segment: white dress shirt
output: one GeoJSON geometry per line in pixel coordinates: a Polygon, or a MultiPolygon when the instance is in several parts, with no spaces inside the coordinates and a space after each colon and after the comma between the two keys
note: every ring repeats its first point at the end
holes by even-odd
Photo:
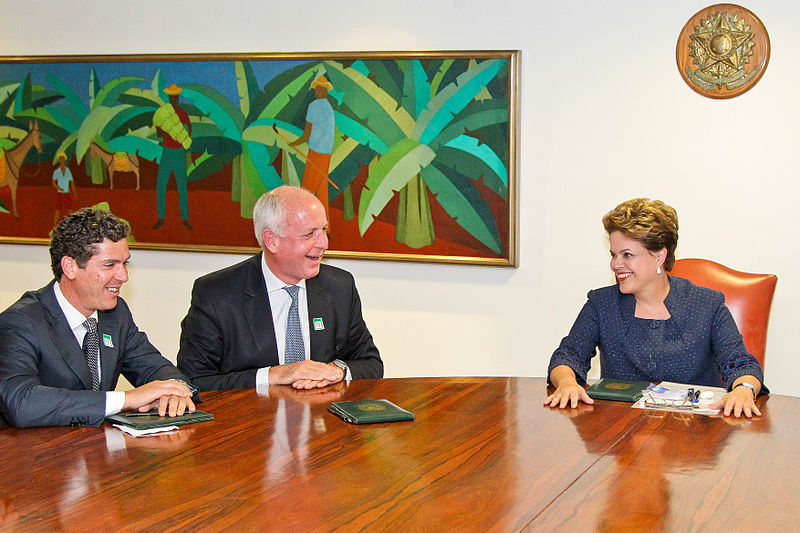
{"type": "MultiPolygon", "coordinates": [[[[60,285],[57,281],[54,285],[54,291],[56,299],[78,343],[78,346],[82,348],[84,338],[87,332],[84,323],[88,318],[98,319],[98,314],[96,310],[88,317],[85,316],[73,306],[69,302],[65,297],[60,289],[60,285]]],[[[121,411],[124,405],[125,395],[124,391],[106,391],[106,399],[105,412],[106,416],[118,413],[121,411]]],[[[98,355],[98,375],[102,380],[102,369],[99,354],[98,355]]]]}
{"type": "MultiPolygon", "coordinates": [[[[292,300],[288,292],[284,289],[287,285],[271,272],[262,256],[262,270],[267,290],[272,316],[278,354],[279,365],[285,364],[285,346],[288,315],[292,300]]],[[[296,284],[300,289],[298,293],[298,311],[303,339],[304,356],[307,361],[310,357],[310,339],[308,315],[308,306],[306,284],[306,280],[302,280],[296,284]]],[[[269,366],[258,369],[256,376],[256,387],[269,386],[269,366]]]]}

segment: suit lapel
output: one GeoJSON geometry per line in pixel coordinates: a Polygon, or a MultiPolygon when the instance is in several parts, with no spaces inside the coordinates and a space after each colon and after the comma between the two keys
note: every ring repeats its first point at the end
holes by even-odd
{"type": "Polygon", "coordinates": [[[332,320],[333,315],[330,301],[317,276],[306,280],[311,359],[317,361],[327,361],[327,354],[334,352],[331,346],[334,327],[332,320]],[[315,319],[322,322],[315,328],[315,319]]]}
{"type": "Polygon", "coordinates": [[[119,334],[116,322],[109,312],[98,312],[98,331],[99,339],[101,370],[101,390],[115,390],[117,382],[116,367],[119,358],[119,346],[122,341],[118,338],[119,334]]]}
{"type": "Polygon", "coordinates": [[[74,334],[70,328],[64,315],[55,297],[53,286],[54,281],[43,290],[41,297],[42,306],[45,311],[45,317],[49,324],[49,334],[52,341],[56,346],[61,356],[69,367],[81,381],[86,390],[92,390],[91,376],[84,352],[78,344],[74,334]]]}
{"type": "Polygon", "coordinates": [[[243,315],[247,323],[264,366],[272,366],[277,364],[277,349],[271,309],[261,266],[262,255],[258,254],[249,263],[246,278],[243,289],[243,315]]]}

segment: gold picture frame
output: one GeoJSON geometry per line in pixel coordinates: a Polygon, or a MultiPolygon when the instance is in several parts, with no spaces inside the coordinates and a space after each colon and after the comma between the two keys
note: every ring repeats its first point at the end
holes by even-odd
{"type": "Polygon", "coordinates": [[[330,258],[406,261],[514,267],[518,259],[518,206],[519,50],[440,51],[115,55],[0,57],[0,234],[0,243],[46,244],[54,221],[66,212],[86,205],[109,209],[132,225],[132,248],[225,253],[250,253],[257,249],[250,218],[254,201],[264,192],[282,184],[303,184],[306,167],[318,169],[329,184],[330,258]],[[155,113],[172,102],[187,113],[182,141],[173,147],[165,145],[166,122],[155,113]],[[322,98],[333,111],[334,125],[319,126],[317,141],[300,139],[309,123],[308,106],[322,98]],[[75,189],[58,192],[53,177],[62,152],[75,189]],[[325,164],[308,145],[322,139],[333,145],[325,164]]]}

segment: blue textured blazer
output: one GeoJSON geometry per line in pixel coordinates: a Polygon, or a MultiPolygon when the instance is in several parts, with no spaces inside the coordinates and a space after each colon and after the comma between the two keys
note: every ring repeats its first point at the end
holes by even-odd
{"type": "Polygon", "coordinates": [[[617,285],[590,291],[586,302],[568,336],[563,339],[551,357],[548,374],[557,366],[566,365],[573,369],[580,384],[585,384],[591,360],[599,348],[602,377],[658,382],[669,381],[700,385],[728,387],[738,378],[744,375],[751,375],[763,382],[763,372],[757,360],[747,352],[740,334],[721,292],[698,286],[683,278],[669,276],[670,290],[664,302],[670,314],[667,320],[638,319],[634,316],[636,303],[634,295],[621,293],[617,285]]]}

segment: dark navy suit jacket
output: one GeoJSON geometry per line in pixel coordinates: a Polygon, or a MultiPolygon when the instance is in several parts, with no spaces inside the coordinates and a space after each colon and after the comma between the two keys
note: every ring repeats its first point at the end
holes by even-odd
{"type": "Polygon", "coordinates": [[[154,380],[178,379],[189,383],[188,379],[149,342],[145,333],[139,331],[124,300],[119,297],[115,309],[98,312],[98,333],[100,337],[101,391],[93,391],[88,363],[56,299],[52,282],[43,288],[25,293],[16,303],[0,314],[0,413],[1,421],[20,427],[32,426],[83,425],[99,426],[105,417],[105,391],[114,390],[121,373],[136,387],[154,380]]]}
{"type": "MultiPolygon", "coordinates": [[[[212,390],[255,387],[257,369],[279,364],[272,314],[261,265],[262,253],[239,263],[197,279],[193,288],[190,308],[182,323],[178,367],[192,379],[192,383],[201,390],[212,390]]],[[[379,378],[383,376],[383,363],[362,316],[361,303],[352,275],[344,270],[322,264],[318,275],[306,280],[309,322],[321,317],[325,329],[317,329],[309,324],[311,360],[328,362],[338,359],[346,362],[354,379],[379,378]]]]}

